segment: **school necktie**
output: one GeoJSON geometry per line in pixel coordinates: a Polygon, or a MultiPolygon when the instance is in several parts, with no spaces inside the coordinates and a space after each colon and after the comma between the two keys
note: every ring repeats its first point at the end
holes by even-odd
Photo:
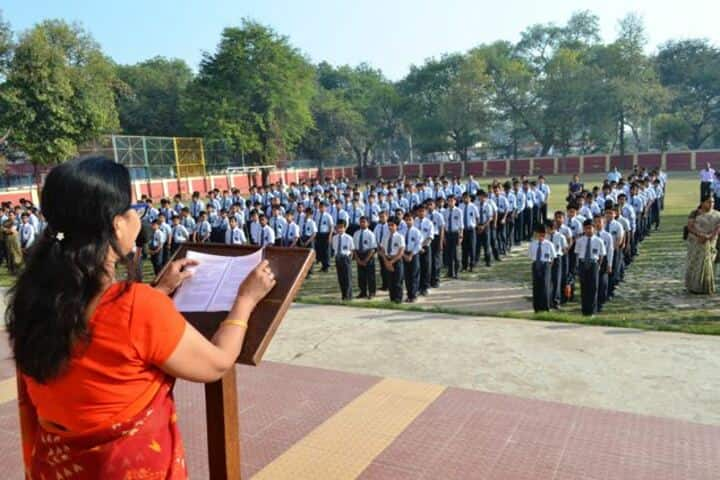
{"type": "Polygon", "coordinates": [[[378,244],[381,245],[382,245],[382,241],[384,236],[383,234],[385,225],[380,225],[380,226],[378,238],[378,244]]]}
{"type": "Polygon", "coordinates": [[[484,202],[481,202],[480,205],[480,213],[479,222],[481,226],[484,222],[484,202]]]}
{"type": "Polygon", "coordinates": [[[290,225],[289,223],[285,233],[285,238],[286,238],[285,242],[286,246],[290,244],[290,225]]]}
{"type": "Polygon", "coordinates": [[[587,241],[585,256],[584,260],[589,263],[591,259],[591,243],[592,237],[586,237],[587,241]]]}
{"type": "Polygon", "coordinates": [[[610,232],[610,223],[607,223],[606,226],[606,231],[609,232],[610,232]]]}
{"type": "Polygon", "coordinates": [[[452,232],[453,231],[452,227],[453,213],[453,209],[450,209],[448,217],[448,231],[452,232]]]}
{"type": "Polygon", "coordinates": [[[357,245],[358,250],[363,251],[364,251],[363,246],[363,230],[361,230],[359,236],[358,247],[357,245]]]}
{"type": "Polygon", "coordinates": [[[464,216],[465,218],[465,226],[464,224],[465,229],[469,229],[470,228],[469,223],[469,204],[465,204],[464,216]]]}
{"type": "Polygon", "coordinates": [[[536,262],[540,262],[541,261],[542,249],[542,243],[539,241],[538,240],[537,247],[536,258],[536,262]]]}
{"type": "Polygon", "coordinates": [[[409,251],[409,240],[410,228],[408,227],[406,232],[405,245],[407,250],[409,251]]]}

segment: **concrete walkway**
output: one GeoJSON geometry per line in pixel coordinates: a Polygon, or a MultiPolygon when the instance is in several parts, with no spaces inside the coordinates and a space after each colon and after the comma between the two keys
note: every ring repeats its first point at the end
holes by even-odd
{"type": "Polygon", "coordinates": [[[496,318],[453,316],[431,313],[404,312],[327,306],[293,305],[265,357],[270,360],[298,365],[320,367],[508,394],[585,406],[682,419],[711,424],[720,424],[720,338],[715,337],[496,318]]]}

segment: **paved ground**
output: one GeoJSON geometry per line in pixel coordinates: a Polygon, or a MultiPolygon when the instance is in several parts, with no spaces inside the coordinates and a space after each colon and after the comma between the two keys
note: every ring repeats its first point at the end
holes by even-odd
{"type": "MultiPolygon", "coordinates": [[[[554,479],[716,479],[720,470],[720,347],[720,337],[674,334],[505,319],[294,304],[260,368],[239,367],[243,469],[246,477],[308,479],[554,479]]],[[[0,348],[0,479],[22,478],[12,364],[5,341],[0,348]]],[[[207,478],[206,441],[202,387],[179,381],[177,399],[192,478],[207,478]]]]}
{"type": "MultiPolygon", "coordinates": [[[[712,480],[720,470],[720,427],[574,406],[442,386],[265,362],[259,368],[238,367],[241,405],[242,457],[244,478],[271,479],[421,479],[546,480],[583,479],[712,480]]],[[[206,436],[201,410],[205,407],[201,386],[180,382],[175,392],[191,478],[207,479],[206,436]]],[[[16,448],[18,443],[16,409],[13,401],[0,405],[0,479],[22,479],[21,461],[16,448]]]]}
{"type": "Polygon", "coordinates": [[[496,318],[452,316],[439,314],[323,306],[294,305],[266,354],[267,359],[292,364],[328,368],[351,372],[406,379],[594,407],[720,424],[720,337],[692,335],[496,318]]]}

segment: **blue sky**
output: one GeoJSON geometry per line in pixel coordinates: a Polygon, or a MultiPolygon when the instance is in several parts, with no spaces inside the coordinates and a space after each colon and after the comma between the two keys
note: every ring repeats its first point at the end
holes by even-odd
{"type": "Polygon", "coordinates": [[[478,44],[498,39],[517,40],[521,31],[530,24],[547,22],[564,23],[573,11],[588,9],[600,15],[603,38],[610,40],[616,35],[617,20],[630,11],[643,15],[649,35],[651,52],[659,44],[671,38],[705,37],[720,45],[720,2],[716,0],[686,0],[675,2],[643,0],[623,1],[545,0],[541,1],[425,0],[296,0],[207,0],[203,1],[167,0],[80,1],[76,0],[3,0],[0,8],[15,30],[24,30],[44,18],[60,18],[81,23],[100,43],[107,54],[120,63],[133,63],[158,55],[183,58],[196,70],[203,51],[213,51],[224,27],[238,24],[243,17],[253,18],[290,37],[292,43],[314,61],[326,60],[334,64],[356,64],[364,61],[380,68],[393,80],[401,79],[411,64],[421,64],[425,58],[448,52],[466,50],[478,44]]]}

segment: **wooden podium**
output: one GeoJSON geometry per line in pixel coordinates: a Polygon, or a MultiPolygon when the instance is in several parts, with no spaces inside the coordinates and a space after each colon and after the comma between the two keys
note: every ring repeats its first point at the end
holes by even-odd
{"type": "MultiPolygon", "coordinates": [[[[297,248],[266,247],[264,257],[269,263],[277,282],[267,297],[258,304],[251,316],[241,352],[236,363],[257,366],[313,264],[315,257],[314,250],[297,248]]],[[[213,480],[241,479],[239,421],[235,371],[233,367],[219,381],[205,384],[206,416],[208,445],[209,478],[213,480]]],[[[244,256],[256,251],[261,247],[253,246],[236,246],[208,243],[201,244],[187,243],[180,247],[171,260],[184,258],[189,250],[210,254],[229,256],[244,256]]],[[[227,317],[227,312],[182,312],[186,319],[207,338],[212,338],[220,323],[227,317]]]]}

